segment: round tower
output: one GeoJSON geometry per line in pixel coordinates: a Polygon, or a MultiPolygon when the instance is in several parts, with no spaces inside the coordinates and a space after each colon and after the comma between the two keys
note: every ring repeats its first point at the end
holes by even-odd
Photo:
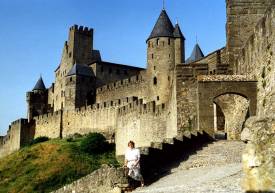
{"type": "Polygon", "coordinates": [[[160,15],[147,41],[147,76],[150,95],[151,96],[150,100],[156,100],[157,104],[164,103],[169,99],[171,92],[172,79],[175,66],[176,62],[181,62],[185,57],[181,55],[184,51],[184,41],[181,40],[184,38],[179,28],[174,28],[172,23],[167,14],[165,10],[162,10],[160,15]],[[177,29],[176,38],[175,35],[175,29],[177,29]],[[183,37],[178,37],[181,35],[183,37]]]}

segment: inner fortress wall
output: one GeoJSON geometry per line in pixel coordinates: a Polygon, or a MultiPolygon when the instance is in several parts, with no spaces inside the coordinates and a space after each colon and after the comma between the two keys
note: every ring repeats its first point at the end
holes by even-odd
{"type": "Polygon", "coordinates": [[[145,72],[143,72],[138,75],[125,79],[108,84],[101,87],[97,88],[96,93],[96,103],[100,103],[104,101],[109,101],[115,99],[119,99],[124,98],[130,96],[135,96],[139,98],[143,98],[143,99],[148,101],[149,99],[148,86],[146,80],[146,76],[145,72]]]}

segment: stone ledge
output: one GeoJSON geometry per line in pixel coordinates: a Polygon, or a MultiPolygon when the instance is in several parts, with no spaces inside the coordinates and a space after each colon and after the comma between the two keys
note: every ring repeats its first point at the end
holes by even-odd
{"type": "Polygon", "coordinates": [[[254,77],[246,75],[200,75],[197,77],[197,81],[200,82],[207,82],[222,81],[226,81],[230,82],[231,81],[237,81],[244,82],[242,81],[251,82],[257,82],[257,81],[254,77]]]}

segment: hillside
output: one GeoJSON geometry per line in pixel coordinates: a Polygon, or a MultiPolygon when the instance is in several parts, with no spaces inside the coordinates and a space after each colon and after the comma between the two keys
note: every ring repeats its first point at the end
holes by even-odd
{"type": "Polygon", "coordinates": [[[19,151],[10,155],[0,160],[0,193],[14,193],[21,192],[19,193],[40,192],[49,192],[88,174],[97,169],[103,164],[110,164],[118,167],[118,163],[115,158],[114,147],[109,148],[107,152],[99,154],[89,154],[81,151],[80,145],[84,138],[83,138],[71,139],[56,139],[25,147],[19,151]]]}

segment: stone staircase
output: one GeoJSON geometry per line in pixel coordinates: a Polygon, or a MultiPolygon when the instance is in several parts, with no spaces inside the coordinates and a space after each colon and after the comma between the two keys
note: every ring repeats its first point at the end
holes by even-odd
{"type": "MultiPolygon", "coordinates": [[[[186,133],[183,135],[179,135],[173,138],[167,138],[160,142],[152,142],[150,147],[144,147],[140,148],[141,154],[141,163],[142,173],[144,177],[147,184],[149,184],[157,180],[162,176],[167,174],[167,172],[171,171],[171,168],[177,166],[179,160],[187,160],[190,155],[194,154],[198,151],[205,145],[214,140],[204,132],[192,131],[194,132],[186,133]]],[[[139,183],[135,184],[139,186],[139,183]]]]}

